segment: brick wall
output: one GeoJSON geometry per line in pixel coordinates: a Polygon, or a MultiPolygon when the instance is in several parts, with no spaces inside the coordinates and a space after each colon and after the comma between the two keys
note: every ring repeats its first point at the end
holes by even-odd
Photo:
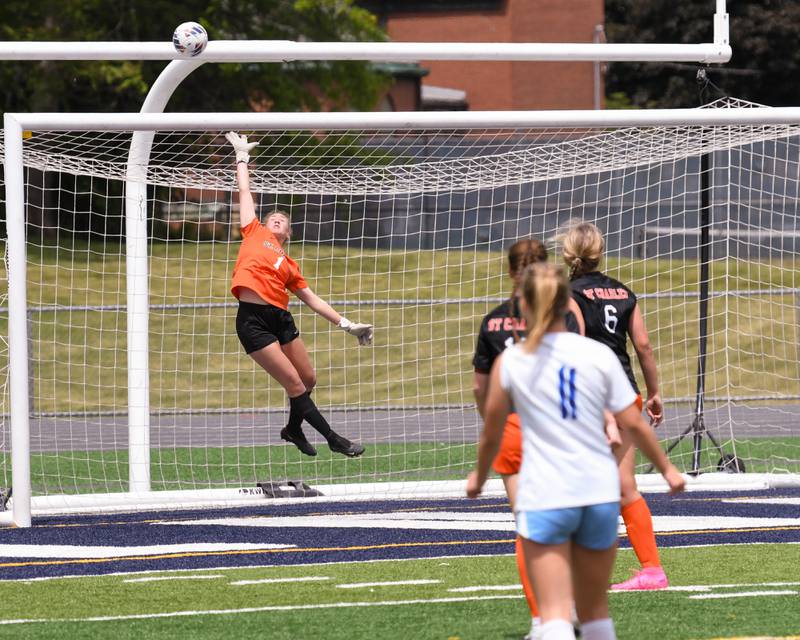
{"type": "MultiPolygon", "coordinates": [[[[391,39],[398,42],[592,42],[595,26],[603,23],[604,9],[603,0],[507,0],[499,10],[395,12],[388,15],[387,28],[391,39]]],[[[518,109],[593,109],[593,63],[420,61],[431,72],[423,80],[423,84],[466,90],[470,110],[518,109]]]]}

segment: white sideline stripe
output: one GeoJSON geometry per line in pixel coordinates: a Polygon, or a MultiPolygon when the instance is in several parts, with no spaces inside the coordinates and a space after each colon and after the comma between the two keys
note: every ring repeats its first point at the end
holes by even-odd
{"type": "MultiPolygon", "coordinates": [[[[465,530],[474,531],[483,530],[515,532],[515,525],[511,511],[488,513],[462,512],[438,512],[434,513],[418,512],[372,513],[286,517],[242,518],[217,518],[182,521],[180,525],[253,527],[348,528],[389,528],[443,530],[465,530]]],[[[709,516],[653,516],[653,525],[656,533],[664,532],[800,526],[800,518],[769,518],[709,516]]],[[[620,519],[619,532],[624,534],[625,528],[620,519]]]]}
{"type": "MultiPolygon", "coordinates": [[[[488,554],[484,553],[467,556],[457,555],[432,556],[423,558],[387,558],[367,559],[355,561],[351,560],[301,563],[290,565],[294,567],[319,567],[352,564],[427,561],[438,561],[450,559],[479,558],[515,557],[515,553],[488,554]]],[[[74,574],[51,576],[16,578],[0,578],[0,584],[7,583],[27,583],[47,581],[118,577],[156,573],[163,574],[167,570],[159,569],[143,571],[123,571],[93,574],[74,574]]],[[[668,549],[702,549],[719,547],[750,546],[764,546],[776,544],[789,545],[798,545],[797,540],[778,543],[762,542],[751,542],[716,544],[678,545],[672,546],[668,549]]],[[[229,571],[267,569],[278,569],[283,565],[236,565],[230,566],[217,567],[208,570],[221,571],[229,571]]],[[[187,569],[175,569],[170,571],[176,573],[181,573],[191,571],[202,571],[202,569],[191,568],[187,569]]],[[[618,553],[632,553],[634,549],[630,547],[618,548],[618,553]]],[[[621,591],[613,593],[626,593],[621,591]]]]}
{"type": "Polygon", "coordinates": [[[421,579],[417,580],[393,581],[374,582],[336,584],[336,588],[351,589],[373,587],[395,586],[412,585],[416,585],[437,584],[441,582],[440,580],[426,579],[421,579]]]}
{"type": "MultiPolygon", "coordinates": [[[[687,592],[709,592],[716,589],[735,589],[757,587],[777,587],[800,586],[800,582],[766,582],[764,583],[750,583],[728,584],[695,585],[677,586],[670,586],[658,591],[687,592]]],[[[629,591],[609,591],[609,593],[617,594],[634,593],[639,593],[647,590],[631,590],[629,591]]]]}
{"type": "MultiPolygon", "coordinates": [[[[9,582],[20,583],[60,580],[70,580],[86,578],[98,578],[119,577],[155,574],[197,572],[205,570],[198,568],[168,570],[160,569],[127,572],[123,571],[93,574],[76,574],[22,578],[6,578],[0,579],[0,584],[9,582]]],[[[397,562],[426,561],[438,561],[450,559],[464,559],[465,556],[444,555],[421,558],[382,558],[357,560],[318,562],[311,562],[289,565],[293,567],[317,567],[333,565],[397,562]]],[[[269,565],[242,565],[215,567],[206,570],[211,571],[230,571],[267,569],[274,570],[284,568],[284,565],[269,565]]],[[[515,553],[506,553],[504,554],[478,554],[467,556],[471,558],[480,558],[515,557],[515,553]]],[[[626,548],[619,551],[629,550],[626,548]]]]}
{"type": "Polygon", "coordinates": [[[133,546],[93,546],[71,545],[28,545],[0,544],[0,558],[46,558],[65,559],[114,558],[132,556],[143,556],[169,554],[177,553],[241,551],[271,549],[296,548],[296,545],[286,544],[224,543],[217,543],[205,542],[168,545],[133,546]]]}
{"type": "MultiPolygon", "coordinates": [[[[678,516],[652,516],[655,532],[662,532],[709,530],[757,528],[800,526],[800,518],[768,518],[727,516],[678,516]]],[[[624,526],[620,529],[624,531],[624,526]]]]}
{"type": "Polygon", "coordinates": [[[291,605],[281,605],[236,609],[180,611],[150,614],[133,614],[127,615],[61,619],[56,618],[48,619],[30,619],[0,620],[0,625],[39,623],[90,622],[99,622],[180,617],[207,615],[225,615],[277,611],[289,611],[363,607],[417,605],[428,604],[444,604],[461,602],[525,598],[522,594],[516,595],[498,595],[428,599],[364,602],[344,602],[321,604],[291,605]]]}
{"type": "Polygon", "coordinates": [[[783,591],[763,591],[741,592],[718,594],[701,594],[689,596],[689,599],[719,599],[745,597],[758,597],[771,596],[794,595],[798,594],[799,592],[795,590],[785,590],[783,591]]]}
{"type": "Polygon", "coordinates": [[[484,591],[498,591],[517,590],[522,589],[522,584],[517,584],[515,585],[494,585],[472,586],[447,589],[448,592],[460,593],[484,591]]]}
{"type": "Polygon", "coordinates": [[[171,576],[147,577],[127,579],[123,580],[124,583],[139,583],[159,581],[184,580],[196,580],[219,579],[225,577],[222,575],[191,575],[189,576],[171,576]]]}
{"type": "Polygon", "coordinates": [[[265,579],[249,580],[242,580],[230,582],[229,584],[237,586],[244,585],[265,584],[286,583],[320,581],[325,581],[330,580],[330,577],[324,576],[309,576],[305,577],[270,578],[265,579]]]}
{"type": "Polygon", "coordinates": [[[342,514],[313,516],[246,518],[218,518],[182,521],[180,525],[252,527],[274,528],[279,527],[318,528],[364,528],[369,529],[380,528],[403,529],[454,530],[476,531],[480,530],[513,532],[516,528],[511,511],[494,513],[454,512],[420,513],[412,512],[342,514]]]}

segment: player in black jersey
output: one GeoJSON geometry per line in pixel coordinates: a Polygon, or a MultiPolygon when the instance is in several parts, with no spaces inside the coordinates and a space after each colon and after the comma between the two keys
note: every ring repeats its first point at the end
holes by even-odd
{"type": "MultiPolygon", "coordinates": [[[[663,406],[659,391],[656,363],[643,318],[635,295],[626,285],[598,271],[604,248],[603,236],[598,228],[591,223],[583,222],[570,227],[563,239],[563,257],[569,269],[573,299],[577,302],[585,327],[585,335],[607,345],[618,357],[635,390],[639,392],[627,350],[627,342],[630,337],[643,373],[647,393],[646,410],[652,425],[656,426],[663,421],[663,406]]],[[[611,586],[616,590],[662,589],[669,585],[660,562],[650,510],[638,489],[635,478],[635,450],[629,438],[623,433],[623,444],[617,451],[621,484],[621,511],[629,539],[642,567],[630,580],[611,586]]],[[[640,410],[643,403],[639,394],[640,410]]]]}
{"type": "MultiPolygon", "coordinates": [[[[512,244],[508,251],[508,262],[509,276],[514,284],[510,298],[491,311],[482,319],[473,360],[474,374],[474,392],[478,410],[482,417],[488,387],[490,371],[496,359],[509,346],[523,339],[527,333],[525,321],[520,309],[518,285],[526,266],[533,263],[547,261],[547,251],[542,243],[534,239],[522,239],[512,244]]],[[[502,478],[513,511],[517,488],[517,480],[522,458],[522,440],[519,417],[513,412],[508,418],[504,430],[499,453],[491,466],[502,478]]],[[[528,579],[522,548],[521,538],[517,536],[516,556],[519,573],[532,616],[531,631],[527,637],[535,637],[534,633],[540,622],[532,587],[528,579]]],[[[577,333],[582,332],[576,318],[577,305],[571,302],[567,320],[568,329],[577,333]]]]}

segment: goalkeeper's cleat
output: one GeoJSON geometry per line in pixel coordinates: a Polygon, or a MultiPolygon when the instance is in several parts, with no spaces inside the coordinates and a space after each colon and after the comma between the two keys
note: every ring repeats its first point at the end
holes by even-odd
{"type": "Polygon", "coordinates": [[[301,428],[296,431],[290,430],[287,426],[280,431],[280,437],[284,440],[293,444],[304,454],[308,456],[316,456],[317,452],[313,445],[308,441],[301,428]]]}
{"type": "Polygon", "coordinates": [[[349,457],[357,457],[363,454],[365,450],[363,446],[359,444],[351,442],[345,438],[337,434],[333,433],[328,440],[328,444],[331,450],[331,451],[342,454],[349,457]]]}
{"type": "Polygon", "coordinates": [[[626,581],[611,586],[611,591],[659,590],[666,589],[669,585],[668,580],[662,568],[663,567],[646,567],[637,572],[633,577],[626,581]]]}

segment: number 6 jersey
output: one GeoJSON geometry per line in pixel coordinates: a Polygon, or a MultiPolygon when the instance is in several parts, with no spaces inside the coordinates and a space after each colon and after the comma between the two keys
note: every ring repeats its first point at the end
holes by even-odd
{"type": "Polygon", "coordinates": [[[630,323],[630,319],[636,305],[637,299],[634,293],[622,283],[600,272],[596,271],[578,277],[571,281],[572,295],[582,312],[585,324],[585,336],[608,346],[618,358],[630,382],[638,395],[639,391],[627,350],[627,339],[630,323]]]}
{"type": "Polygon", "coordinates": [[[245,287],[254,291],[266,302],[287,311],[289,299],[287,289],[293,292],[308,287],[297,264],[286,254],[272,232],[256,218],[242,229],[243,238],[236,264],[233,271],[231,291],[238,300],[240,287],[245,287]]]}

